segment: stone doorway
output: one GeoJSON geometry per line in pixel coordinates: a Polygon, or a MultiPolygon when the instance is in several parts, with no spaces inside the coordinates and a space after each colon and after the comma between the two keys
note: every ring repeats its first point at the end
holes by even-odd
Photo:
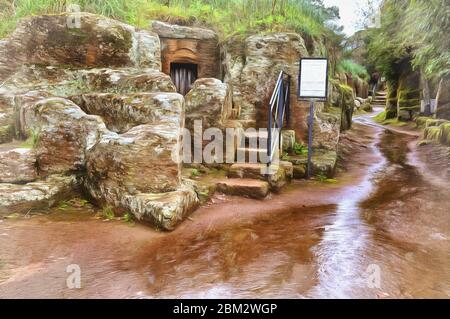
{"type": "Polygon", "coordinates": [[[183,96],[187,94],[191,89],[193,84],[196,80],[198,76],[198,65],[190,63],[171,63],[170,70],[170,75],[176,87],[178,93],[182,94],[183,96]]]}

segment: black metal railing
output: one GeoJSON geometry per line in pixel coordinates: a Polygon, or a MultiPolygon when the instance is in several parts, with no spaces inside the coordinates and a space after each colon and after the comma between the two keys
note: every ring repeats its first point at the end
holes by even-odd
{"type": "Polygon", "coordinates": [[[288,123],[290,115],[290,86],[291,76],[282,71],[281,70],[270,101],[269,107],[268,128],[267,153],[269,161],[269,164],[273,162],[275,152],[278,152],[281,146],[281,132],[284,122],[288,123]]]}

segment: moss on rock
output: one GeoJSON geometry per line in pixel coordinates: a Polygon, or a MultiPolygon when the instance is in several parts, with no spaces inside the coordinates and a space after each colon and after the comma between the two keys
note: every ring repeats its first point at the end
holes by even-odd
{"type": "Polygon", "coordinates": [[[426,122],[431,119],[429,118],[431,117],[425,117],[421,116],[416,118],[416,124],[417,128],[425,128],[426,126],[426,122]]]}
{"type": "Polygon", "coordinates": [[[427,140],[438,142],[440,142],[441,138],[441,132],[442,134],[440,127],[437,127],[433,126],[425,129],[424,134],[424,139],[427,140]]]}
{"type": "Polygon", "coordinates": [[[450,146],[450,123],[445,123],[440,126],[441,134],[441,143],[446,145],[450,146]]]}

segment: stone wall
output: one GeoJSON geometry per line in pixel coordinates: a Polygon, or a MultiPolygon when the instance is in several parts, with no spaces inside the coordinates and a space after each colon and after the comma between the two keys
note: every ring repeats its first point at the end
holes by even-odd
{"type": "Polygon", "coordinates": [[[206,29],[188,27],[173,25],[158,21],[151,21],[151,29],[158,34],[161,42],[162,71],[167,74],[170,74],[171,63],[190,63],[198,65],[198,78],[220,78],[220,72],[218,36],[213,31],[206,29]]]}

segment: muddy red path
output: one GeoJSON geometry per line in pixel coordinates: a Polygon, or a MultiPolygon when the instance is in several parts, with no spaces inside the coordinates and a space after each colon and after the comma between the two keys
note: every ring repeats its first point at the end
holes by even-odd
{"type": "Polygon", "coordinates": [[[442,150],[435,148],[416,151],[417,136],[388,130],[373,124],[367,116],[357,119],[354,129],[344,137],[343,156],[344,170],[338,174],[338,183],[296,182],[281,194],[262,201],[230,197],[216,197],[214,201],[196,212],[176,230],[170,233],[159,232],[142,225],[131,226],[119,221],[107,222],[95,219],[91,211],[83,208],[52,212],[48,215],[29,218],[7,219],[0,221],[0,297],[17,298],[294,298],[450,298],[450,193],[448,179],[448,158],[431,156],[442,150]],[[66,280],[70,274],[65,271],[70,264],[79,265],[81,272],[81,289],[68,289],[66,280]]]}

